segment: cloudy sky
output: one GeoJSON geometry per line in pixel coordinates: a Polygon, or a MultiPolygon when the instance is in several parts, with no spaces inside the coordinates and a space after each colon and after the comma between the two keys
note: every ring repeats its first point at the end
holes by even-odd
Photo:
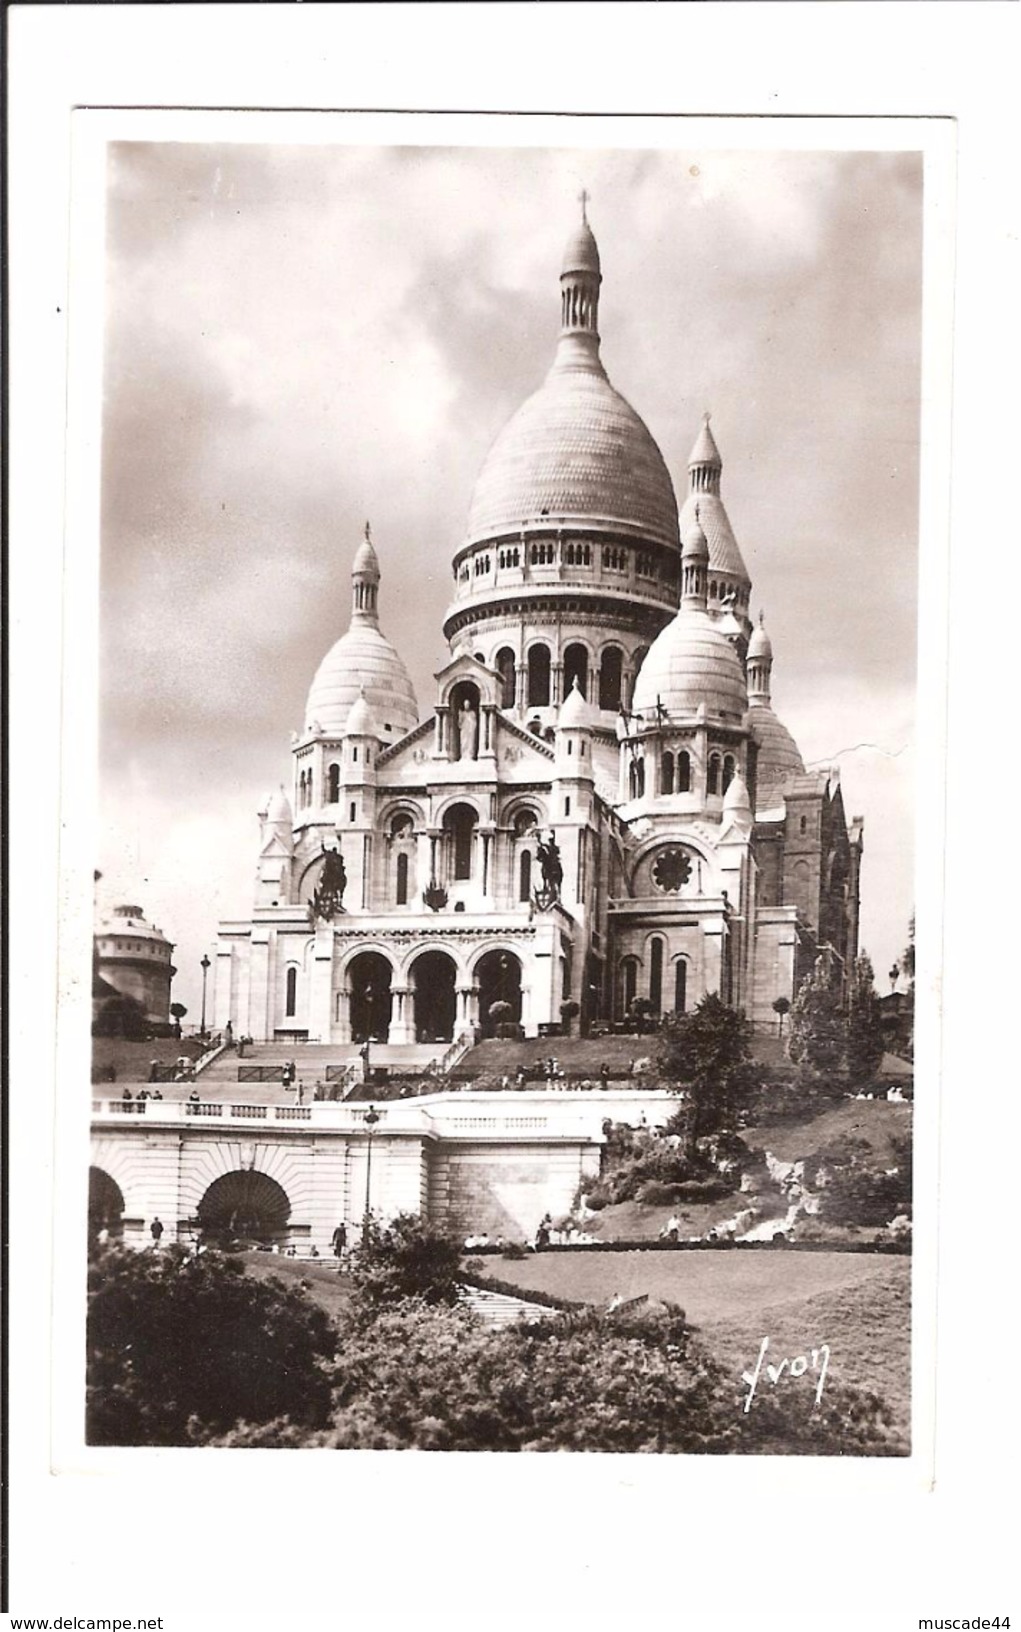
{"type": "Polygon", "coordinates": [[[903,945],[912,904],[914,703],[921,259],[921,159],[910,154],[329,147],[123,142],[110,147],[102,513],[102,901],[137,900],[177,945],[175,994],[198,1020],[201,954],[214,948],[217,921],[249,910],[261,795],[290,777],[289,742],[319,658],[348,624],[350,562],[368,517],[381,558],[381,622],[408,662],[424,715],[445,650],[440,628],[475,477],[493,436],[547,370],[557,333],[559,257],[585,185],[604,267],[600,322],[607,373],[649,425],[683,496],[688,453],[706,408],[724,459],[723,494],[775,646],[773,702],[809,762],[839,762],[847,811],[866,817],[861,936],[881,978],[903,945]]]}

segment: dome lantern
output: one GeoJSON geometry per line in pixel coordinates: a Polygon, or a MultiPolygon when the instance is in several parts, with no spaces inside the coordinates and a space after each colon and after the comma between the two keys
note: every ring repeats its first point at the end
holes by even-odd
{"type": "Polygon", "coordinates": [[[598,246],[587,218],[587,192],[583,189],[579,196],[582,210],[581,222],[571,234],[565,247],[561,277],[561,327],[557,358],[558,366],[599,366],[598,302],[601,276],[598,246]]]}

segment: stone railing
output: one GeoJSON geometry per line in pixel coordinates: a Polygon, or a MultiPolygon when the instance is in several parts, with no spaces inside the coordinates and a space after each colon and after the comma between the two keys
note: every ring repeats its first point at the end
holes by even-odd
{"type": "MultiPolygon", "coordinates": [[[[566,1139],[602,1143],[604,1121],[625,1121],[634,1126],[658,1126],[667,1120],[676,1107],[676,1097],[662,1090],[609,1089],[562,1094],[523,1090],[512,1095],[502,1092],[443,1091],[377,1106],[377,1132],[391,1136],[522,1141],[566,1139]]],[[[238,1104],[228,1101],[97,1099],[93,1099],[92,1121],[98,1126],[130,1126],[144,1117],[147,1126],[200,1124],[208,1126],[257,1122],[297,1133],[302,1131],[364,1134],[369,1101],[323,1101],[306,1104],[238,1104]]]]}

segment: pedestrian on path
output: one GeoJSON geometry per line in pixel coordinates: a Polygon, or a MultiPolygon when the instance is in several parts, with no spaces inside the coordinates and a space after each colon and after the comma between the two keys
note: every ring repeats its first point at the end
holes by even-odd
{"type": "Polygon", "coordinates": [[[164,1227],[158,1215],[155,1215],[151,1224],[150,1229],[154,1249],[159,1249],[162,1236],[164,1232],[164,1227]]]}

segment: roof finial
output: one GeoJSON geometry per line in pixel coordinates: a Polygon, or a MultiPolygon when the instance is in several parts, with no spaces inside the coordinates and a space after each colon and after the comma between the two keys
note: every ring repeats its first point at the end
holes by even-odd
{"type": "Polygon", "coordinates": [[[711,419],[711,410],[707,409],[703,411],[702,418],[705,425],[708,426],[711,419]]]}
{"type": "Polygon", "coordinates": [[[366,541],[372,543],[370,522],[366,519],[364,530],[364,536],[366,541]]]}
{"type": "Polygon", "coordinates": [[[578,196],[579,201],[582,209],[582,222],[588,226],[586,205],[591,196],[585,187],[583,186],[578,196]]]}

